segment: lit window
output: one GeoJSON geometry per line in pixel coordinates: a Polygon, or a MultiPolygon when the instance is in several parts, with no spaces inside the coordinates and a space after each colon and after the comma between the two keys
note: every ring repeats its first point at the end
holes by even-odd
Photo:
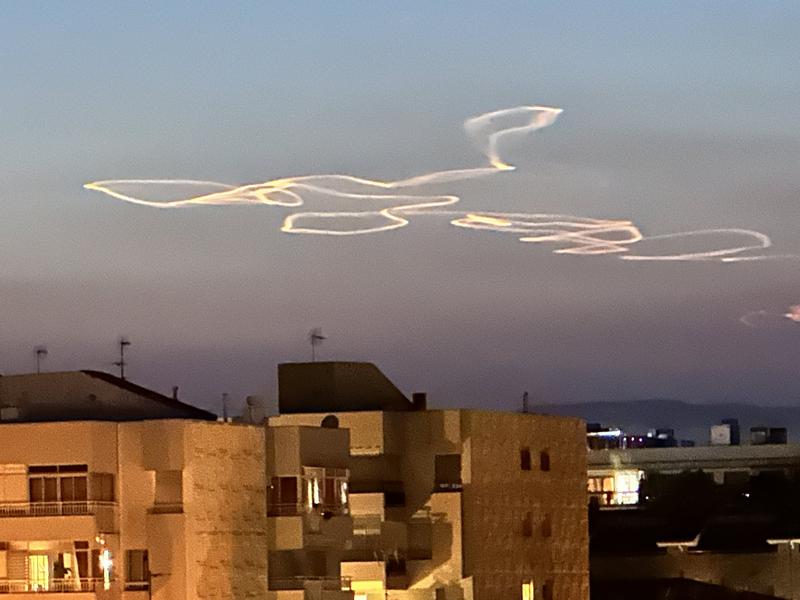
{"type": "Polygon", "coordinates": [[[531,580],[522,583],[522,600],[534,600],[534,582],[531,580]]]}

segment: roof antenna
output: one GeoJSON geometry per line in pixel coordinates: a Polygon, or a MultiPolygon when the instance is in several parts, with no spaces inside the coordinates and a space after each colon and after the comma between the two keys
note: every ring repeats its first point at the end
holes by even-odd
{"type": "Polygon", "coordinates": [[[131,345],[131,342],[124,336],[120,336],[118,343],[119,347],[120,357],[119,361],[112,363],[120,368],[120,378],[125,381],[125,368],[126,364],[124,356],[126,347],[131,345]]]}
{"type": "Polygon", "coordinates": [[[522,397],[522,413],[527,414],[529,411],[529,395],[528,391],[524,391],[522,397]]]}
{"type": "Polygon", "coordinates": [[[316,327],[311,329],[308,335],[308,338],[311,346],[312,356],[312,362],[316,362],[316,347],[320,344],[327,338],[324,336],[320,327],[316,327]]]}
{"type": "Polygon", "coordinates": [[[39,374],[41,373],[41,363],[42,359],[46,358],[48,354],[48,351],[45,345],[35,346],[34,351],[36,362],[36,373],[39,374]]]}

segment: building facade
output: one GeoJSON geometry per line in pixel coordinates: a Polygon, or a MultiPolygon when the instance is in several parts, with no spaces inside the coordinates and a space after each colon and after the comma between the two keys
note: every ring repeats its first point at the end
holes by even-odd
{"type": "Polygon", "coordinates": [[[0,598],[29,598],[31,593],[74,599],[159,600],[388,600],[493,600],[497,598],[580,600],[588,599],[588,544],[584,423],[576,419],[470,410],[427,410],[423,395],[409,401],[374,366],[360,363],[284,364],[279,372],[281,413],[262,423],[220,422],[211,414],[108,375],[84,372],[0,378],[0,537],[0,598]]]}
{"type": "Polygon", "coordinates": [[[264,466],[264,432],[262,428],[200,421],[164,420],[129,423],[98,422],[22,423],[0,425],[0,592],[6,598],[27,598],[29,593],[69,594],[70,598],[184,599],[265,597],[267,576],[266,485],[264,466]]]}
{"type": "Polygon", "coordinates": [[[316,363],[279,366],[281,415],[269,419],[270,427],[288,425],[320,426],[327,421],[349,431],[349,501],[354,533],[342,557],[341,570],[358,600],[413,599],[447,600],[511,598],[588,599],[588,532],[587,523],[585,425],[578,419],[468,410],[427,410],[422,396],[401,403],[391,388],[383,390],[372,366],[355,363],[316,363]],[[362,370],[371,385],[359,392],[362,370]]]}

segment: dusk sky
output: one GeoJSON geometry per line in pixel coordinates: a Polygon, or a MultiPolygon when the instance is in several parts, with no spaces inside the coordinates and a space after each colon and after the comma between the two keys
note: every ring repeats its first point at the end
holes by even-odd
{"type": "MultiPolygon", "coordinates": [[[[48,345],[47,370],[98,369],[113,372],[118,335],[129,335],[129,378],[165,393],[178,384],[182,399],[218,410],[223,391],[238,403],[254,392],[274,399],[276,363],[310,359],[307,331],[319,325],[328,338],[318,350],[321,360],[372,360],[406,392],[428,391],[430,405],[516,409],[525,389],[537,403],[663,397],[702,402],[729,400],[776,405],[800,400],[800,324],[781,316],[800,301],[800,260],[792,258],[749,262],[626,262],[614,256],[553,255],[558,246],[519,243],[514,236],[452,228],[444,218],[413,218],[405,229],[343,238],[280,233],[288,209],[271,206],[195,207],[170,211],[131,205],[81,187],[88,181],[112,179],[201,179],[240,185],[294,175],[340,173],[391,180],[438,170],[485,166],[486,160],[463,132],[464,119],[492,110],[533,103],[564,108],[557,122],[507,150],[518,170],[445,186],[465,210],[552,213],[634,221],[645,236],[712,228],[751,228],[771,237],[773,254],[800,254],[800,5],[795,2],[573,2],[340,2],[267,3],[6,2],[0,18],[0,252],[0,373],[28,372],[34,368],[33,346],[48,345]],[[739,319],[752,311],[763,311],[751,327],[739,319]]],[[[674,242],[668,251],[696,249],[690,240],[674,242]]]]}

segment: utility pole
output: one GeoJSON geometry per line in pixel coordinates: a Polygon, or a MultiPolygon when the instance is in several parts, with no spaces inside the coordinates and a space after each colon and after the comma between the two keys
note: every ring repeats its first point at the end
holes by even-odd
{"type": "Polygon", "coordinates": [[[124,380],[125,378],[125,368],[126,364],[124,356],[126,347],[131,345],[131,342],[125,337],[121,337],[119,341],[119,354],[120,356],[119,361],[115,362],[114,365],[120,367],[120,378],[124,380]]]}

